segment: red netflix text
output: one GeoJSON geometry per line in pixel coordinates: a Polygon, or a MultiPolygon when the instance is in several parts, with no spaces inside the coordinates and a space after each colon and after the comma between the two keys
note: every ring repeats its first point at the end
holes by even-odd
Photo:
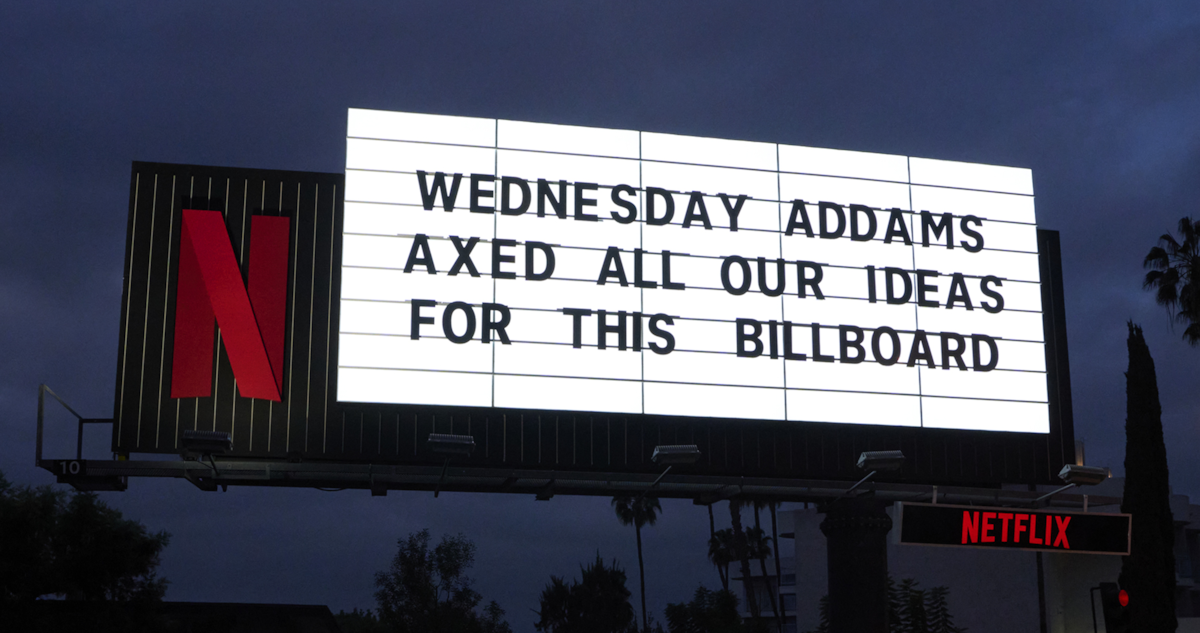
{"type": "Polygon", "coordinates": [[[1042,513],[998,512],[980,511],[963,511],[961,544],[988,543],[1011,543],[1021,545],[1034,545],[1052,548],[1070,549],[1067,530],[1073,517],[1042,513]]]}

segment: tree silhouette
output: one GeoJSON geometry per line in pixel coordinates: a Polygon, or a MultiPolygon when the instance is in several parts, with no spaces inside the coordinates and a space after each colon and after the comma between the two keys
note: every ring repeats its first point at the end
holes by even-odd
{"type": "Polygon", "coordinates": [[[1144,268],[1151,269],[1144,278],[1143,289],[1154,289],[1156,302],[1166,308],[1174,323],[1186,324],[1182,337],[1192,346],[1200,345],[1200,222],[1184,216],[1178,223],[1179,240],[1170,233],[1163,234],[1159,239],[1158,245],[1151,248],[1143,263],[1144,268]]]}
{"type": "Polygon", "coordinates": [[[747,604],[753,618],[757,620],[762,615],[752,585],[752,579],[749,562],[750,558],[746,542],[745,530],[743,529],[740,509],[745,505],[744,501],[730,499],[729,504],[734,540],[735,555],[740,565],[747,604]]]}
{"type": "Polygon", "coordinates": [[[736,596],[729,590],[711,591],[702,586],[697,589],[691,602],[676,604],[668,604],[665,613],[669,633],[741,633],[744,629],[738,611],[738,601],[736,596]]]}
{"type": "Polygon", "coordinates": [[[747,544],[751,551],[751,557],[759,560],[760,568],[772,609],[780,630],[782,630],[783,620],[778,601],[778,585],[773,585],[766,564],[766,559],[772,556],[771,543],[766,539],[765,534],[761,526],[760,515],[760,509],[768,504],[766,502],[754,501],[754,509],[755,527],[747,533],[747,544]]]}
{"type": "Polygon", "coordinates": [[[1126,475],[1121,511],[1133,515],[1130,555],[1123,558],[1118,582],[1130,595],[1130,624],[1132,630],[1151,633],[1170,632],[1176,630],[1175,593],[1174,523],[1169,501],[1169,476],[1161,418],[1161,410],[1154,364],[1140,327],[1129,322],[1128,348],[1126,444],[1125,467],[1126,475]]]}
{"type": "Polygon", "coordinates": [[[375,573],[375,581],[379,620],[392,630],[401,633],[431,632],[436,633],[501,633],[509,630],[507,624],[500,620],[504,612],[494,601],[485,608],[485,617],[481,617],[474,610],[483,597],[471,587],[471,580],[465,573],[474,563],[475,545],[463,535],[444,536],[439,544],[431,550],[429,529],[425,529],[398,540],[398,550],[388,571],[375,573]]]}
{"type": "Polygon", "coordinates": [[[729,566],[736,558],[733,529],[722,529],[714,532],[709,542],[708,556],[710,561],[717,567],[720,580],[725,591],[729,591],[729,566]]]}
{"type": "Polygon", "coordinates": [[[626,586],[626,575],[615,560],[607,567],[598,552],[595,561],[586,567],[581,567],[581,580],[568,583],[562,578],[553,575],[540,597],[539,621],[535,625],[536,629],[545,633],[626,633],[635,623],[633,608],[629,600],[631,594],[626,586]]]}
{"type": "Polygon", "coordinates": [[[641,534],[641,528],[645,525],[653,526],[656,522],[658,514],[661,510],[661,506],[657,498],[648,496],[632,496],[622,495],[613,497],[612,505],[619,519],[623,525],[634,525],[637,541],[641,602],[643,621],[643,629],[649,631],[648,615],[646,609],[644,571],[643,552],[641,534]]]}
{"type": "MultiPolygon", "coordinates": [[[[955,626],[948,604],[949,589],[941,585],[927,591],[918,588],[918,582],[911,578],[903,579],[898,585],[890,574],[887,583],[888,615],[888,633],[967,633],[967,629],[955,626]]],[[[829,633],[828,606],[828,596],[822,596],[819,606],[820,613],[818,627],[808,633],[829,633]]]]}
{"type": "Polygon", "coordinates": [[[120,512],[100,501],[94,493],[68,493],[48,487],[13,486],[0,474],[0,601],[28,601],[51,595],[90,601],[160,601],[165,593],[168,581],[155,577],[161,553],[169,542],[170,535],[164,531],[152,534],[139,522],[124,518],[120,512]]]}

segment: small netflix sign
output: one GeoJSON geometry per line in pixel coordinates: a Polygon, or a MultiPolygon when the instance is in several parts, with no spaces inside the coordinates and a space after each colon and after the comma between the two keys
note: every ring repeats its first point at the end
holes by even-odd
{"type": "Polygon", "coordinates": [[[1073,512],[1050,510],[1041,511],[1028,509],[913,503],[896,503],[896,514],[898,528],[894,530],[895,539],[901,544],[996,548],[1099,554],[1129,555],[1130,549],[1131,514],[1073,512]]]}

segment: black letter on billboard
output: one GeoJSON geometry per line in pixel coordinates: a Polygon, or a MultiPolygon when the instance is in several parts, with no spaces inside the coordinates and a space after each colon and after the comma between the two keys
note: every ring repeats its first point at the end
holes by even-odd
{"type": "Polygon", "coordinates": [[[447,339],[454,343],[459,344],[467,343],[473,338],[476,326],[476,319],[472,306],[466,302],[457,301],[449,304],[444,311],[443,316],[443,330],[447,339]],[[460,310],[466,315],[467,323],[466,331],[463,335],[459,336],[453,332],[452,321],[453,314],[456,310],[460,310]]]}
{"type": "Polygon", "coordinates": [[[761,356],[763,352],[763,342],[761,341],[762,325],[758,320],[739,318],[736,323],[737,356],[751,358],[761,356]],[[752,342],[753,346],[751,350],[746,347],[746,342],[752,342]]]}
{"type": "Polygon", "coordinates": [[[506,176],[501,178],[501,214],[514,216],[524,214],[530,206],[531,202],[531,190],[526,180],[516,177],[506,176]],[[511,185],[515,185],[521,190],[521,202],[519,206],[513,207],[511,203],[511,185]]]}
{"type": "Polygon", "coordinates": [[[890,212],[887,230],[885,232],[884,243],[887,244],[891,243],[895,237],[899,236],[905,245],[912,245],[912,240],[904,217],[904,213],[898,208],[892,208],[890,212]]]}
{"type": "Polygon", "coordinates": [[[944,370],[950,368],[950,359],[954,359],[955,363],[960,371],[966,371],[967,368],[962,356],[966,349],[965,339],[962,335],[952,332],[944,332],[940,333],[941,341],[942,367],[944,370]],[[953,346],[950,345],[951,340],[957,344],[953,346]]]}
{"type": "Polygon", "coordinates": [[[930,247],[930,229],[932,229],[935,241],[941,239],[944,232],[946,236],[946,245],[948,249],[953,249],[953,215],[950,213],[942,213],[938,222],[933,222],[933,214],[928,211],[920,211],[921,220],[922,240],[923,247],[930,247]]]}
{"type": "Polygon", "coordinates": [[[965,308],[970,311],[974,309],[973,303],[969,295],[965,282],[965,278],[963,274],[957,272],[953,274],[946,304],[947,309],[952,309],[956,303],[962,303],[965,308]]]}
{"type": "Polygon", "coordinates": [[[869,241],[873,238],[876,231],[877,225],[876,217],[872,208],[864,205],[852,204],[849,206],[850,212],[850,236],[853,241],[869,241]],[[865,214],[868,221],[868,229],[864,232],[859,232],[858,216],[861,213],[865,214]]]}
{"type": "Polygon", "coordinates": [[[730,222],[730,230],[734,232],[738,231],[738,218],[745,202],[748,197],[744,194],[738,196],[735,204],[731,205],[728,194],[723,193],[718,194],[722,201],[730,222]]]}
{"type": "Polygon", "coordinates": [[[990,283],[996,286],[1003,286],[1002,279],[992,275],[988,275],[983,278],[981,284],[981,291],[987,296],[995,300],[995,304],[989,304],[981,301],[981,306],[986,311],[990,313],[998,313],[1002,311],[1005,304],[1003,296],[998,292],[988,287],[990,283]]]}
{"type": "Polygon", "coordinates": [[[912,284],[907,272],[901,269],[892,267],[884,267],[886,300],[888,304],[904,304],[910,300],[912,292],[912,284]],[[904,284],[904,289],[903,294],[899,296],[895,294],[895,285],[893,279],[897,276],[903,280],[904,284]]]}
{"type": "Polygon", "coordinates": [[[662,265],[662,276],[663,280],[662,285],[663,289],[682,290],[686,288],[685,282],[673,282],[671,279],[671,255],[678,255],[688,257],[689,253],[673,253],[668,250],[664,250],[661,255],[662,265]]]}
{"type": "Polygon", "coordinates": [[[586,213],[582,210],[588,206],[596,206],[597,202],[593,199],[589,199],[584,197],[585,192],[598,190],[598,184],[576,182],[574,186],[575,187],[574,196],[575,207],[574,212],[574,220],[598,222],[598,216],[586,213]]]}
{"type": "Polygon", "coordinates": [[[471,252],[479,241],[479,237],[469,237],[465,246],[458,236],[449,236],[457,252],[457,258],[447,274],[453,276],[458,274],[463,266],[465,265],[469,273],[473,277],[477,277],[481,276],[470,257],[471,252]]]}
{"type": "Polygon", "coordinates": [[[417,171],[423,207],[426,210],[433,210],[439,191],[442,197],[442,206],[446,212],[453,211],[456,198],[463,174],[454,174],[451,187],[447,194],[445,180],[445,174],[441,172],[434,173],[432,191],[427,185],[427,171],[417,171]]]}
{"type": "Polygon", "coordinates": [[[515,255],[507,255],[501,254],[501,248],[516,247],[517,243],[514,239],[494,239],[492,242],[492,276],[497,279],[516,279],[516,273],[509,271],[501,271],[501,263],[515,263],[515,255]]]}
{"type": "Polygon", "coordinates": [[[644,280],[643,262],[645,251],[639,248],[634,250],[634,286],[640,288],[657,288],[658,284],[652,280],[644,280]]]}
{"type": "Polygon", "coordinates": [[[796,360],[801,361],[806,360],[807,355],[803,353],[792,352],[792,343],[793,339],[792,330],[795,325],[791,321],[783,321],[783,356],[785,360],[796,360]]]}
{"type": "Polygon", "coordinates": [[[823,278],[823,266],[817,263],[806,261],[797,261],[799,286],[798,291],[798,296],[805,299],[808,295],[807,290],[810,286],[814,296],[819,300],[824,300],[824,296],[819,286],[823,278]],[[807,276],[809,270],[813,271],[812,277],[807,276]]]}
{"type": "Polygon", "coordinates": [[[993,370],[998,365],[998,349],[994,338],[990,336],[979,334],[971,334],[973,357],[973,367],[975,371],[984,372],[993,370]],[[989,361],[985,364],[980,362],[981,352],[980,344],[981,342],[987,345],[989,349],[989,361]]]}
{"type": "Polygon", "coordinates": [[[936,271],[922,270],[917,270],[916,275],[917,305],[923,307],[939,307],[939,303],[936,298],[931,300],[926,298],[926,293],[931,292],[937,293],[938,287],[931,283],[927,283],[927,279],[940,276],[936,271]]]}
{"type": "MultiPolygon", "coordinates": [[[[785,261],[781,258],[775,260],[775,265],[777,282],[774,288],[769,288],[767,282],[767,260],[763,257],[757,257],[758,284],[761,291],[764,295],[772,297],[780,296],[784,291],[786,283],[785,274],[785,261]]],[[[803,279],[803,267],[801,270],[801,276],[803,279]]]]}
{"type": "Polygon", "coordinates": [[[581,338],[581,323],[582,317],[589,317],[594,313],[589,309],[562,308],[563,313],[572,317],[573,333],[572,347],[577,349],[582,347],[581,338]]]}
{"type": "Polygon", "coordinates": [[[690,228],[694,219],[698,219],[703,223],[705,230],[711,230],[712,226],[703,197],[702,192],[694,191],[690,193],[688,205],[682,225],[683,228],[690,228]]]}
{"type": "Polygon", "coordinates": [[[621,352],[627,349],[627,329],[628,313],[625,311],[617,311],[618,323],[614,325],[608,325],[607,318],[610,312],[600,309],[597,313],[597,348],[603,350],[607,348],[607,334],[614,333],[618,335],[618,348],[621,352]]]}
{"type": "Polygon", "coordinates": [[[872,336],[872,352],[877,362],[882,366],[890,366],[896,363],[901,353],[900,340],[896,331],[889,327],[884,326],[876,329],[872,336]],[[882,354],[880,342],[881,337],[887,335],[890,340],[891,353],[888,357],[882,354]]]}
{"type": "Polygon", "coordinates": [[[404,270],[405,273],[411,273],[416,265],[424,265],[429,274],[436,274],[428,241],[428,237],[423,234],[416,234],[404,270]]]}
{"type": "Polygon", "coordinates": [[[864,338],[864,332],[862,328],[850,325],[839,325],[840,352],[840,362],[847,364],[855,364],[863,362],[865,358],[865,351],[862,345],[864,338]],[[852,357],[849,352],[856,349],[856,354],[852,357]],[[849,334],[853,334],[853,338],[848,337],[849,334]]]}
{"type": "Polygon", "coordinates": [[[416,340],[420,338],[419,326],[423,324],[433,324],[436,320],[432,317],[421,316],[420,312],[421,308],[436,306],[436,301],[432,300],[416,299],[411,300],[411,312],[410,335],[411,339],[416,340]]]}
{"type": "Polygon", "coordinates": [[[966,240],[961,240],[960,245],[969,252],[973,253],[981,251],[984,246],[984,239],[982,234],[969,227],[969,224],[974,224],[982,228],[982,223],[981,219],[973,215],[968,215],[960,218],[960,228],[961,232],[975,240],[974,244],[968,244],[966,240]]]}
{"type": "Polygon", "coordinates": [[[552,276],[556,263],[553,248],[548,244],[537,241],[527,241],[525,245],[525,276],[527,280],[533,280],[538,281],[548,279],[552,276]],[[542,272],[535,272],[534,267],[534,255],[535,251],[541,251],[545,256],[546,260],[546,264],[542,272]]]}
{"type": "Polygon", "coordinates": [[[614,210],[610,212],[613,219],[622,224],[628,224],[634,222],[637,217],[637,208],[634,203],[621,197],[622,194],[632,196],[636,196],[636,190],[630,185],[623,184],[615,186],[611,191],[611,198],[613,203],[627,211],[629,215],[623,215],[614,210]]]}
{"type": "Polygon", "coordinates": [[[915,366],[918,360],[925,360],[927,366],[932,369],[936,367],[936,363],[933,357],[927,338],[927,333],[919,329],[915,331],[909,357],[906,364],[909,368],[915,366]]]}
{"type": "Polygon", "coordinates": [[[820,352],[820,325],[817,323],[811,323],[812,341],[812,359],[817,362],[834,362],[835,358],[831,355],[825,355],[820,352]]]}
{"type": "Polygon", "coordinates": [[[649,225],[668,225],[673,217],[674,209],[674,201],[671,192],[661,188],[653,187],[646,187],[646,204],[647,210],[646,223],[649,225]],[[655,211],[656,207],[655,202],[656,197],[663,197],[665,204],[665,208],[664,215],[660,218],[655,216],[655,211]]]}
{"type": "Polygon", "coordinates": [[[819,231],[821,239],[834,239],[839,238],[843,235],[845,228],[846,220],[843,208],[839,204],[828,202],[819,202],[819,231]],[[837,221],[835,230],[829,230],[827,219],[829,210],[834,212],[837,221]]]}
{"type": "Polygon", "coordinates": [[[665,355],[671,353],[675,347],[675,339],[672,333],[660,327],[659,323],[664,323],[667,325],[673,325],[673,318],[665,314],[658,313],[651,317],[648,324],[649,329],[651,333],[663,339],[665,345],[660,345],[654,341],[649,342],[650,349],[655,353],[661,355],[665,355]]]}
{"type": "Polygon", "coordinates": [[[803,200],[795,199],[793,204],[787,227],[784,234],[788,236],[793,235],[795,229],[802,229],[807,237],[813,237],[813,233],[812,226],[807,213],[806,205],[803,200]]]}
{"type": "Polygon", "coordinates": [[[538,179],[537,183],[538,193],[538,209],[537,213],[538,217],[544,217],[546,203],[548,200],[554,212],[558,217],[564,219],[567,217],[566,212],[566,194],[567,182],[564,180],[558,180],[558,194],[556,198],[548,181],[544,179],[538,179]]]}
{"type": "Polygon", "coordinates": [[[487,182],[494,183],[495,179],[494,175],[482,174],[472,174],[470,177],[470,211],[476,213],[493,213],[495,210],[494,206],[485,206],[480,203],[480,198],[494,198],[494,191],[490,190],[481,190],[479,186],[481,182],[487,182]]]}
{"type": "Polygon", "coordinates": [[[507,345],[511,344],[510,340],[505,329],[510,323],[511,319],[511,313],[508,307],[502,304],[496,303],[482,303],[482,342],[486,343],[491,341],[491,333],[494,331],[497,335],[499,341],[503,344],[507,345]],[[499,320],[493,320],[492,314],[493,310],[500,314],[499,320]]]}
{"type": "Polygon", "coordinates": [[[751,283],[751,270],[747,261],[742,257],[734,255],[724,258],[721,268],[721,279],[724,289],[731,294],[735,295],[741,295],[747,292],[751,283]],[[730,267],[735,264],[741,269],[742,277],[741,284],[735,288],[732,284],[729,276],[730,267]]]}
{"type": "Polygon", "coordinates": [[[621,286],[627,286],[629,282],[625,273],[621,256],[620,251],[617,247],[610,246],[607,249],[598,281],[598,285],[604,285],[609,278],[614,278],[619,282],[621,286]]]}

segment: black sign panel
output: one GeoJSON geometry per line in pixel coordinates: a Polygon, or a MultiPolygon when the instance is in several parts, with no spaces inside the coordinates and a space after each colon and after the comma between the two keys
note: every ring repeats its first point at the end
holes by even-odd
{"type": "Polygon", "coordinates": [[[699,463],[672,471],[734,480],[741,478],[852,480],[861,476],[854,463],[862,451],[901,449],[908,458],[904,469],[880,481],[974,485],[1051,483],[1062,465],[1075,459],[1057,233],[1038,231],[1050,418],[1049,434],[970,431],[905,427],[446,406],[337,403],[339,308],[344,175],[147,163],[133,163],[117,369],[113,448],[117,453],[178,453],[183,430],[227,431],[233,435],[232,457],[378,464],[443,466],[444,458],[430,452],[426,440],[431,432],[474,435],[476,449],[462,466],[543,471],[564,479],[569,472],[657,474],[662,469],[649,459],[656,444],[696,444],[702,453],[699,463]],[[220,262],[213,245],[228,248],[227,259],[242,276],[215,289],[206,285],[220,262]],[[225,313],[241,296],[252,305],[283,305],[281,310],[258,312],[250,325],[238,321],[236,311],[225,313]],[[256,256],[285,281],[256,289],[256,256]],[[239,338],[219,323],[240,324],[239,338]],[[203,364],[179,363],[183,351],[203,364]],[[186,308],[180,319],[181,277],[186,308]],[[176,341],[180,332],[190,333],[188,342],[176,341]],[[210,344],[211,357],[198,351],[210,344]],[[211,343],[201,333],[214,331],[211,343]]]}
{"type": "Polygon", "coordinates": [[[934,504],[898,503],[899,528],[894,528],[898,542],[902,544],[932,545],[1083,553],[1128,555],[1130,546],[1131,514],[1093,513],[934,504]]]}

